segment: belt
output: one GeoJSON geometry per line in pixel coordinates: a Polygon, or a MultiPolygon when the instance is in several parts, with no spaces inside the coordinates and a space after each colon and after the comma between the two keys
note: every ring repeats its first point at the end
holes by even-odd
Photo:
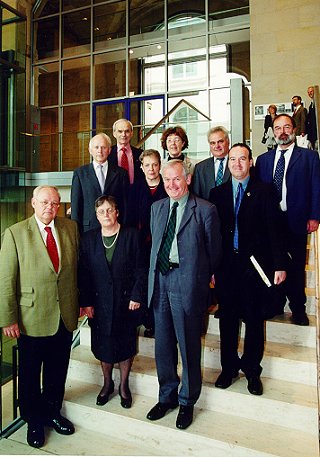
{"type": "Polygon", "coordinates": [[[169,262],[169,268],[170,270],[174,269],[179,268],[179,264],[177,263],[175,263],[169,262]]]}

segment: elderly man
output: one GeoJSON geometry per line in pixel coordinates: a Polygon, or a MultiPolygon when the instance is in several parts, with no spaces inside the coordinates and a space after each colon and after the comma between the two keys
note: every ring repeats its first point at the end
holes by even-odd
{"type": "Polygon", "coordinates": [[[99,226],[95,212],[95,200],[103,194],[107,195],[111,195],[116,198],[118,205],[121,222],[126,222],[127,216],[127,201],[129,189],[129,181],[127,172],[115,164],[109,163],[108,159],[111,149],[111,140],[105,133],[99,133],[90,140],[89,145],[89,152],[93,159],[92,163],[80,167],[75,170],[73,174],[71,193],[71,218],[77,222],[79,227],[80,233],[82,233],[99,226]]]}
{"type": "Polygon", "coordinates": [[[317,149],[317,140],[318,136],[317,131],[316,110],[314,95],[314,88],[313,86],[309,86],[307,92],[310,99],[310,103],[307,116],[307,121],[306,132],[308,135],[308,139],[311,143],[312,149],[317,149]]]}
{"type": "Polygon", "coordinates": [[[223,258],[216,274],[216,291],[219,303],[220,315],[219,325],[220,329],[222,371],[215,383],[217,388],[227,389],[238,376],[240,368],[247,376],[249,392],[254,395],[260,395],[264,392],[260,376],[262,369],[261,364],[264,348],[264,317],[272,317],[272,299],[276,298],[277,292],[275,288],[285,280],[287,260],[279,223],[279,211],[277,197],[272,185],[264,184],[250,177],[250,169],[252,165],[252,156],[250,148],[246,144],[237,143],[230,150],[228,164],[232,179],[228,182],[211,190],[210,201],[216,205],[221,222],[223,258]],[[237,351],[239,338],[239,321],[242,317],[246,326],[243,355],[240,359],[237,351]],[[252,263],[252,257],[262,268],[269,280],[271,289],[266,286],[252,263]]]}
{"type": "Polygon", "coordinates": [[[198,196],[207,200],[209,199],[210,190],[215,187],[220,185],[230,179],[230,172],[227,165],[228,161],[229,143],[229,135],[227,130],[223,126],[218,126],[210,129],[208,133],[208,140],[210,147],[211,157],[200,162],[195,166],[194,174],[192,182],[192,188],[194,193],[198,196]]]}
{"type": "Polygon", "coordinates": [[[188,189],[191,178],[186,164],[180,160],[171,160],[163,166],[162,173],[165,189],[169,197],[155,202],[151,208],[151,224],[152,246],[151,250],[148,293],[149,305],[153,305],[155,321],[155,354],[159,386],[159,402],[149,411],[147,418],[152,421],[161,419],[168,410],[176,408],[180,404],[179,412],[176,422],[176,428],[185,429],[192,423],[194,405],[199,397],[201,389],[201,334],[203,318],[206,308],[210,280],[219,262],[221,251],[221,240],[219,228],[219,219],[214,205],[191,194],[188,189]],[[178,353],[177,342],[179,346],[183,366],[181,387],[178,393],[180,381],[177,372],[178,353]]]}
{"type": "MultiPolygon", "coordinates": [[[[319,156],[315,151],[295,146],[295,135],[296,127],[294,118],[285,114],[281,114],[274,119],[273,126],[274,136],[278,147],[259,156],[256,162],[256,175],[264,182],[273,183],[277,190],[281,208],[287,249],[291,257],[287,280],[284,288],[292,313],[292,322],[297,325],[310,325],[305,308],[306,299],[305,290],[305,271],[307,234],[316,231],[319,225],[320,215],[320,165],[319,156]]],[[[284,296],[281,312],[282,312],[286,301],[284,296]]]]}
{"type": "Polygon", "coordinates": [[[77,224],[65,218],[56,217],[60,203],[60,196],[56,188],[48,186],[40,186],[35,189],[31,203],[34,210],[33,216],[8,228],[5,233],[0,255],[0,325],[3,329],[3,334],[12,338],[17,338],[19,351],[19,402],[21,417],[28,423],[27,442],[31,447],[42,447],[44,443],[44,425],[53,427],[58,433],[66,435],[74,433],[74,425],[60,414],[64,394],[72,337],[72,332],[76,329],[79,312],[77,301],[77,265],[78,233],[77,224]],[[42,370],[42,389],[41,386],[41,368],[42,370]]]}
{"type": "Polygon", "coordinates": [[[119,119],[113,123],[113,135],[118,143],[111,148],[111,152],[108,159],[109,163],[124,168],[128,172],[130,183],[132,186],[138,179],[143,178],[143,174],[141,170],[141,164],[139,158],[142,150],[130,145],[131,140],[133,136],[133,125],[128,119],[119,119]]]}

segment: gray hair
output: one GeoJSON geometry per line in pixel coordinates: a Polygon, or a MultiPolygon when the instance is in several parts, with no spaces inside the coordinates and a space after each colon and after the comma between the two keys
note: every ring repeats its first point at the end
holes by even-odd
{"type": "Polygon", "coordinates": [[[57,194],[59,198],[59,202],[61,199],[61,197],[57,187],[48,185],[40,185],[42,186],[37,186],[33,191],[33,198],[35,198],[37,199],[41,191],[45,189],[49,189],[55,191],[57,194]]]}
{"type": "Polygon", "coordinates": [[[128,123],[131,129],[132,132],[133,130],[133,124],[128,120],[124,118],[123,118],[116,120],[113,125],[113,132],[115,132],[117,124],[117,123],[121,122],[125,122],[128,123]]]}
{"type": "Polygon", "coordinates": [[[89,142],[89,149],[91,149],[93,139],[99,136],[102,137],[108,144],[110,148],[112,144],[110,137],[106,134],[102,132],[100,133],[99,133],[92,137],[89,142]]]}
{"type": "Polygon", "coordinates": [[[162,174],[168,168],[172,168],[177,165],[179,164],[182,166],[183,170],[183,175],[186,179],[189,174],[190,176],[190,171],[188,166],[184,161],[177,159],[173,159],[166,162],[164,163],[161,170],[162,174]]]}
{"type": "Polygon", "coordinates": [[[221,126],[211,127],[207,134],[208,142],[209,140],[210,135],[215,133],[222,132],[224,134],[225,140],[226,138],[229,142],[229,133],[227,129],[225,127],[221,126]]]}

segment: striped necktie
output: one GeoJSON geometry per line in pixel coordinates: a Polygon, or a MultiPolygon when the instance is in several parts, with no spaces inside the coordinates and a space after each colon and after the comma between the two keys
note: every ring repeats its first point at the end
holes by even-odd
{"type": "Polygon", "coordinates": [[[216,159],[220,162],[219,165],[218,170],[215,182],[215,185],[218,186],[222,184],[224,171],[224,158],[218,158],[216,159]]]}

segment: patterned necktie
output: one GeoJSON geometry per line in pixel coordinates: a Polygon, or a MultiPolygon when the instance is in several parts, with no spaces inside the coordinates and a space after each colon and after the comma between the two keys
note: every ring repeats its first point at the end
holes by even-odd
{"type": "Polygon", "coordinates": [[[47,246],[47,250],[50,257],[56,273],[58,273],[59,267],[59,257],[58,252],[57,245],[52,233],[51,227],[45,227],[44,229],[47,233],[47,237],[46,242],[47,246]]]}
{"type": "Polygon", "coordinates": [[[97,168],[97,176],[100,186],[102,194],[103,194],[104,191],[105,179],[103,172],[103,165],[99,164],[97,168]]]}
{"type": "Polygon", "coordinates": [[[242,185],[242,183],[239,183],[238,185],[236,197],[235,202],[234,215],[235,213],[235,222],[234,239],[233,241],[234,249],[238,250],[238,240],[239,236],[238,231],[238,214],[244,192],[242,185]]]}
{"type": "Polygon", "coordinates": [[[285,160],[284,155],[287,151],[287,149],[285,150],[280,150],[281,154],[276,166],[273,181],[277,189],[278,194],[280,198],[280,201],[282,198],[282,187],[284,175],[285,165],[285,160]]]}
{"type": "Polygon", "coordinates": [[[178,202],[174,202],[172,208],[170,217],[165,231],[162,240],[161,246],[158,255],[158,267],[163,276],[169,271],[169,257],[171,248],[175,233],[176,225],[176,217],[178,202]]]}
{"type": "Polygon", "coordinates": [[[124,168],[128,173],[129,171],[129,165],[127,153],[126,154],[127,149],[124,147],[122,148],[121,149],[121,157],[120,164],[121,168],[124,168]]]}
{"type": "Polygon", "coordinates": [[[223,167],[224,162],[224,158],[217,158],[218,161],[220,161],[216,178],[215,183],[216,186],[218,186],[222,184],[223,179],[224,165],[223,167]]]}

